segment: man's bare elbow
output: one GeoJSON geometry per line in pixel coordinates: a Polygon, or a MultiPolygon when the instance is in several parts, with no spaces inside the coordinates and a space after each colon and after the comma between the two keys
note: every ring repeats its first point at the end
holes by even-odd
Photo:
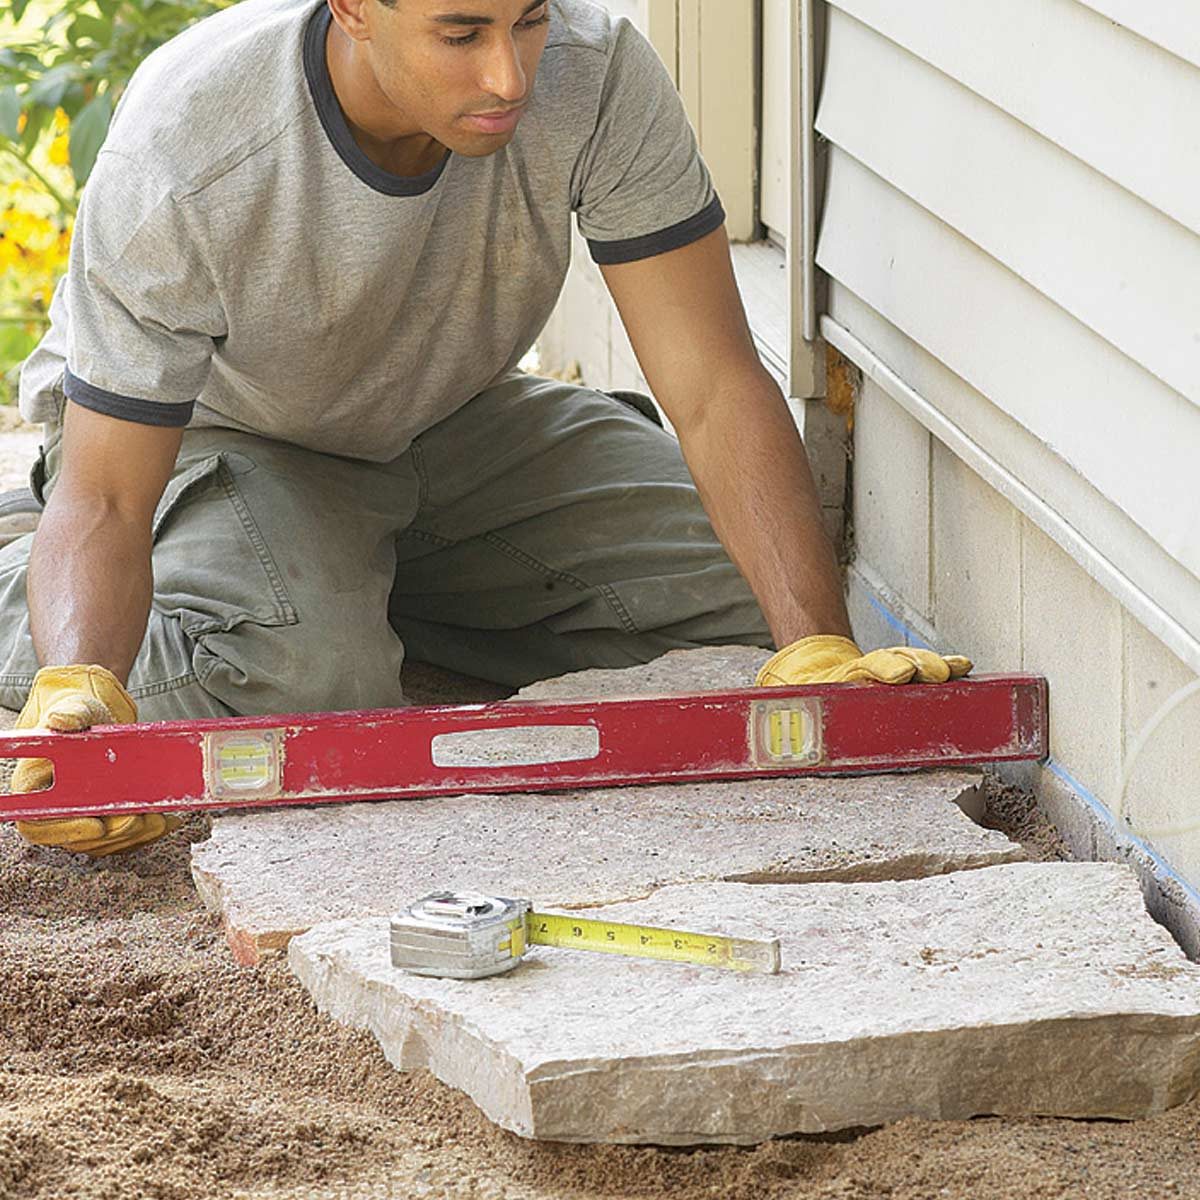
{"type": "Polygon", "coordinates": [[[102,414],[68,403],[64,425],[61,464],[52,485],[46,516],[52,526],[64,521],[77,522],[80,529],[106,522],[148,532],[158,503],[172,473],[182,439],[182,429],[138,424],[102,414]]]}
{"type": "Polygon", "coordinates": [[[739,363],[736,368],[717,369],[710,374],[698,376],[693,383],[671,389],[674,394],[660,396],[663,409],[681,439],[700,432],[706,428],[727,428],[730,421],[740,422],[765,413],[775,417],[787,411],[786,401],[778,384],[766,368],[756,358],[751,362],[739,363]]]}

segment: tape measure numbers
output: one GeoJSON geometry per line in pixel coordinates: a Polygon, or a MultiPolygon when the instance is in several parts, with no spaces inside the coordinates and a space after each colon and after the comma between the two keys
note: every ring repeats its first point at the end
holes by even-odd
{"type": "Polygon", "coordinates": [[[411,973],[453,978],[481,978],[516,968],[529,945],[542,945],[674,962],[683,962],[746,972],[778,973],[780,964],[778,939],[745,939],[664,927],[642,926],[567,915],[532,912],[531,901],[473,893],[437,892],[420,899],[390,920],[392,965],[411,973]]]}
{"type": "Polygon", "coordinates": [[[777,972],[778,968],[778,941],[763,942],[666,928],[617,923],[552,914],[530,912],[526,917],[527,941],[534,944],[720,967],[736,970],[777,972]],[[769,947],[775,947],[774,959],[770,953],[769,947]]]}

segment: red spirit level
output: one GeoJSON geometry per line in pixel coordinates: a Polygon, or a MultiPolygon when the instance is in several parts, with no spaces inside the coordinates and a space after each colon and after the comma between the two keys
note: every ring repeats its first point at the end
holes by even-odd
{"type": "Polygon", "coordinates": [[[1047,687],[1040,676],[984,676],[935,686],[819,685],[646,698],[502,703],[105,726],[77,734],[18,732],[0,733],[0,758],[45,757],[54,764],[55,783],[44,791],[0,796],[0,820],[404,798],[466,793],[551,790],[764,777],[875,773],[929,767],[1045,758],[1047,750],[1047,687]]]}

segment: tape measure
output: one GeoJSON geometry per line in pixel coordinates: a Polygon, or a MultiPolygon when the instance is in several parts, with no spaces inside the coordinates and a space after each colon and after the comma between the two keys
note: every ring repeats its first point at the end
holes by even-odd
{"type": "Polygon", "coordinates": [[[567,915],[533,912],[530,900],[498,897],[480,893],[443,891],[424,896],[390,919],[390,949],[392,965],[413,974],[460,979],[483,978],[515,969],[529,945],[541,945],[717,967],[736,971],[775,974],[780,970],[779,941],[736,938],[664,927],[642,926],[567,915]]]}

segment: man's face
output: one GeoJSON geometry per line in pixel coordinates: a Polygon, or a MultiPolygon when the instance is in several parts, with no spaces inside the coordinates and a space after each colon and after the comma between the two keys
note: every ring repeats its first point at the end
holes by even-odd
{"type": "Polygon", "coordinates": [[[423,131],[459,155],[488,156],[509,142],[530,98],[548,30],[550,0],[398,0],[394,8],[370,0],[363,11],[370,31],[366,47],[379,88],[409,132],[423,131]]]}

